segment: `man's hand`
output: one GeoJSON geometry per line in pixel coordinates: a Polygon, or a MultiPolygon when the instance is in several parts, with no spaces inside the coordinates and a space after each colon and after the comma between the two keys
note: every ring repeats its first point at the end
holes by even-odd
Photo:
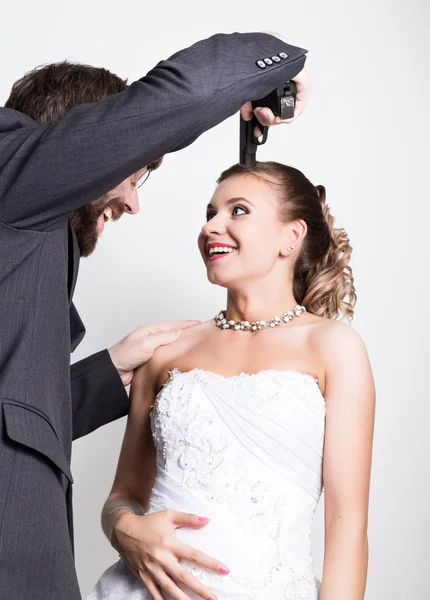
{"type": "Polygon", "coordinates": [[[179,527],[200,528],[208,524],[209,519],[186,513],[182,513],[172,510],[167,510],[141,516],[124,511],[117,520],[114,527],[111,542],[113,547],[119,552],[130,569],[144,584],[150,593],[153,600],[164,600],[160,588],[175,600],[184,600],[189,597],[178,586],[178,582],[203,599],[216,598],[215,594],[203,584],[180,564],[179,560],[183,559],[201,567],[205,567],[219,574],[227,575],[229,570],[223,563],[197,550],[178,540],[174,535],[175,529],[179,527]]]}
{"type": "MultiPolygon", "coordinates": [[[[304,68],[299,74],[291,79],[297,84],[296,103],[295,113],[293,118],[285,120],[281,120],[279,116],[275,116],[271,110],[267,107],[257,107],[253,110],[251,101],[246,102],[240,109],[240,113],[243,119],[247,121],[251,120],[254,114],[263,126],[269,126],[281,124],[288,124],[292,122],[301,115],[311,94],[311,83],[308,74],[304,68]]],[[[257,137],[261,137],[262,133],[260,129],[256,127],[253,134],[257,137]]]]}
{"type": "Polygon", "coordinates": [[[135,369],[148,361],[159,346],[166,345],[175,342],[180,336],[183,329],[195,326],[201,322],[198,321],[174,321],[141,326],[113,346],[109,351],[113,363],[117,369],[125,387],[131,383],[135,369]]]}

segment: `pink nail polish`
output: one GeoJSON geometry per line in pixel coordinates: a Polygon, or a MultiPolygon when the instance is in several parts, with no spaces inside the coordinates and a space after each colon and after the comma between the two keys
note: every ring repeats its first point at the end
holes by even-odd
{"type": "Polygon", "coordinates": [[[204,517],[200,517],[197,519],[201,522],[207,523],[210,522],[210,518],[204,517]]]}
{"type": "Polygon", "coordinates": [[[219,568],[219,572],[226,575],[230,573],[230,571],[228,567],[222,566],[220,567],[219,568]]]}
{"type": "Polygon", "coordinates": [[[209,600],[217,600],[219,599],[215,596],[211,595],[206,599],[209,600]]]}

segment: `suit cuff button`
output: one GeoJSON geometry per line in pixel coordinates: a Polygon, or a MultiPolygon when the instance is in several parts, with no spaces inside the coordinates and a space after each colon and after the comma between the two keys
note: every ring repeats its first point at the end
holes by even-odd
{"type": "Polygon", "coordinates": [[[273,61],[269,58],[264,58],[264,60],[265,64],[269,66],[273,64],[273,61]]]}
{"type": "Polygon", "coordinates": [[[288,54],[284,52],[281,52],[278,54],[281,59],[286,59],[288,58],[288,54]]]}
{"type": "Polygon", "coordinates": [[[256,61],[257,66],[262,69],[266,68],[266,65],[264,61],[260,60],[256,61]]]}
{"type": "Polygon", "coordinates": [[[271,59],[273,62],[277,63],[281,62],[281,61],[280,57],[279,57],[275,55],[276,56],[272,56],[271,59]]]}

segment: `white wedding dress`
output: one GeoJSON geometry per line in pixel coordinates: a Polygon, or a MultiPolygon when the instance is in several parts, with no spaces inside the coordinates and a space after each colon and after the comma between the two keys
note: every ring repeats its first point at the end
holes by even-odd
{"type": "MultiPolygon", "coordinates": [[[[175,531],[179,539],[220,560],[230,568],[230,575],[223,575],[183,562],[184,566],[204,583],[222,600],[318,600],[320,583],[313,575],[310,536],[313,517],[322,489],[322,460],[325,423],[325,401],[313,376],[291,371],[268,370],[257,373],[226,377],[199,369],[184,373],[174,369],[155,401],[151,417],[153,434],[157,450],[157,476],[148,512],[173,509],[210,517],[210,523],[199,530],[180,528],[175,531]]],[[[86,600],[151,600],[145,587],[129,570],[121,559],[104,573],[86,600]]],[[[190,598],[197,599],[195,594],[185,589],[190,598]]]]}

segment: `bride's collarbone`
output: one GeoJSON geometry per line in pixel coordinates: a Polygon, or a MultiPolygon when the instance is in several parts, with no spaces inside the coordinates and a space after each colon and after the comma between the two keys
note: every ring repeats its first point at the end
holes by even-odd
{"type": "Polygon", "coordinates": [[[165,375],[176,369],[182,373],[197,370],[220,375],[224,378],[228,378],[243,374],[255,375],[264,371],[289,371],[308,374],[319,380],[319,371],[316,361],[312,360],[309,353],[294,351],[279,351],[275,348],[262,349],[257,352],[226,348],[212,348],[181,355],[169,361],[164,369],[165,375]]]}
{"type": "Polygon", "coordinates": [[[253,375],[266,371],[289,371],[311,375],[314,379],[319,379],[319,363],[310,346],[306,341],[306,337],[292,332],[268,330],[249,335],[245,332],[214,330],[206,330],[205,336],[203,331],[193,333],[191,328],[180,343],[172,345],[170,352],[167,345],[160,375],[160,383],[163,384],[168,378],[170,372],[176,369],[182,373],[195,370],[205,371],[228,378],[243,374],[253,375]]]}

